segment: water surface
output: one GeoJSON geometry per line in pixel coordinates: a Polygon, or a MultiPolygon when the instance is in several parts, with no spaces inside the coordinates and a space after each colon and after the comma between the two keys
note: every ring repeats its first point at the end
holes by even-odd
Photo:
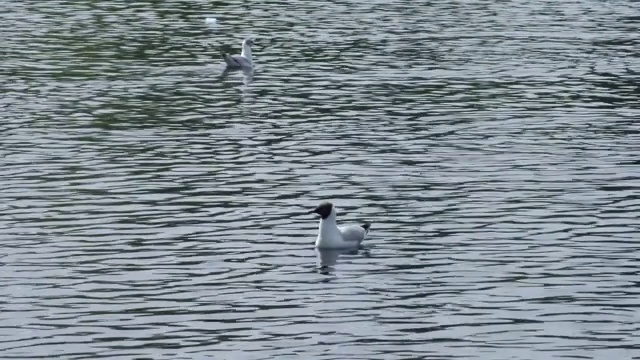
{"type": "Polygon", "coordinates": [[[628,1],[524,2],[332,1],[328,2],[88,1],[19,1],[0,0],[2,55],[0,111],[0,358],[7,359],[63,358],[68,359],[565,359],[640,359],[639,264],[640,166],[639,7],[628,1]],[[355,253],[317,253],[313,248],[318,220],[304,214],[325,199],[336,203],[343,223],[373,222],[366,249],[355,253]],[[223,77],[220,51],[238,52],[244,36],[256,38],[254,78],[236,72],[223,77]],[[206,17],[217,17],[218,26],[205,24],[206,17]]]}

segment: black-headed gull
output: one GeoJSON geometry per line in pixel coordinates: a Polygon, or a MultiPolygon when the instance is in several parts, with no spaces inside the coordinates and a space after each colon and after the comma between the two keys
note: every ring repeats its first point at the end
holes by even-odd
{"type": "Polygon", "coordinates": [[[351,225],[338,227],[336,220],[337,212],[335,206],[329,202],[324,202],[308,213],[317,213],[321,218],[319,224],[319,230],[315,245],[317,248],[326,249],[330,249],[351,248],[359,246],[364,239],[370,228],[370,224],[366,223],[362,225],[351,225]]]}
{"type": "Polygon", "coordinates": [[[227,69],[252,69],[253,64],[252,61],[252,56],[251,47],[253,44],[253,39],[245,39],[242,44],[242,50],[240,55],[233,55],[233,56],[223,53],[222,56],[227,65],[227,69]]]}

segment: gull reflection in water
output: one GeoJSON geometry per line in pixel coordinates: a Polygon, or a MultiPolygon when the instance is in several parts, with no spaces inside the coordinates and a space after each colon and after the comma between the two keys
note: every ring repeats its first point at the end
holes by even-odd
{"type": "Polygon", "coordinates": [[[318,269],[319,273],[326,275],[330,275],[338,260],[341,256],[350,255],[363,255],[366,257],[370,256],[369,250],[361,247],[356,248],[336,249],[316,249],[319,264],[318,269]]]}
{"type": "Polygon", "coordinates": [[[253,82],[254,76],[254,72],[252,68],[243,68],[235,69],[225,68],[225,70],[221,73],[220,78],[222,80],[226,79],[231,73],[235,73],[240,72],[243,74],[243,81],[244,85],[247,85],[253,82]]]}

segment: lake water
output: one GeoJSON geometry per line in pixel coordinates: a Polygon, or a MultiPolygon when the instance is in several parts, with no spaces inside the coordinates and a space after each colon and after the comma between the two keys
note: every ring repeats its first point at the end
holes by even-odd
{"type": "Polygon", "coordinates": [[[640,359],[640,6],[632,1],[259,1],[68,1],[0,0],[0,85],[0,359],[492,359],[640,359]],[[352,254],[320,253],[313,249],[318,219],[306,213],[326,199],[337,204],[340,223],[373,223],[365,248],[352,254]],[[232,73],[222,77],[221,51],[238,53],[243,37],[254,37],[254,75],[232,73]],[[215,16],[216,26],[204,22],[215,16]]]}

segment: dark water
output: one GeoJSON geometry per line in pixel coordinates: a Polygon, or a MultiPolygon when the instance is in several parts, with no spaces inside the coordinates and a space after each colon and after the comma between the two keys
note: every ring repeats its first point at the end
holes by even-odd
{"type": "Polygon", "coordinates": [[[640,250],[640,7],[633,1],[469,1],[234,2],[194,1],[26,1],[0,0],[1,105],[0,123],[0,358],[5,359],[441,359],[640,359],[640,250]],[[313,248],[317,220],[304,214],[324,199],[336,202],[342,222],[373,222],[366,249],[354,254],[317,253],[313,248]],[[254,76],[235,73],[222,78],[221,50],[236,53],[244,36],[256,38],[254,76]],[[216,27],[204,23],[211,15],[219,20],[216,27]]]}

